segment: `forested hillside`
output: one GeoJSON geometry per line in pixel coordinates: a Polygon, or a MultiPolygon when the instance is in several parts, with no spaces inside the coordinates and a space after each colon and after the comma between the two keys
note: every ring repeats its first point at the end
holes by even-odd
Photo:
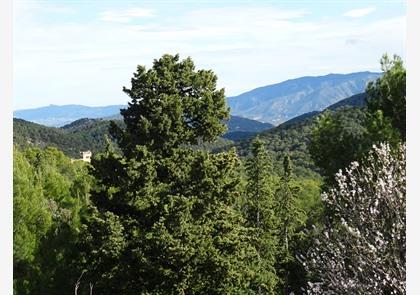
{"type": "MultiPolygon", "coordinates": [[[[108,129],[110,121],[107,119],[93,119],[83,118],[58,128],[48,127],[38,124],[14,118],[14,143],[18,146],[34,146],[43,147],[50,146],[57,147],[68,156],[75,158],[79,158],[79,152],[83,150],[90,150],[95,154],[104,150],[105,146],[105,142],[104,135],[110,136],[108,129]]],[[[228,131],[214,143],[201,143],[201,146],[209,150],[218,149],[232,144],[232,141],[239,141],[235,146],[238,147],[240,155],[246,155],[251,140],[260,132],[271,128],[274,126],[256,121],[238,117],[233,115],[227,122],[228,131]],[[250,139],[246,141],[240,141],[242,139],[250,139]]],[[[310,123],[305,123],[299,122],[305,118],[312,118],[320,112],[312,112],[287,121],[277,128],[273,129],[267,133],[260,134],[270,142],[272,141],[270,134],[275,137],[277,132],[274,130],[281,130],[296,123],[296,125],[287,129],[303,128],[302,132],[289,132],[294,139],[294,143],[298,142],[305,144],[308,138],[308,127],[310,123]]],[[[333,110],[342,106],[353,106],[357,107],[365,105],[366,94],[359,94],[343,100],[327,108],[333,110]]],[[[120,116],[112,116],[118,124],[124,124],[120,116]]],[[[277,151],[285,149],[279,147],[275,148],[269,144],[268,148],[277,151]]]]}
{"type": "Polygon", "coordinates": [[[15,119],[14,178],[14,294],[140,294],[144,295],[181,294],[391,294],[404,295],[405,291],[405,69],[400,58],[384,55],[381,60],[383,75],[366,87],[366,93],[348,98],[324,111],[308,113],[247,139],[233,143],[220,141],[227,129],[226,122],[229,116],[224,90],[217,88],[217,77],[212,70],[196,70],[192,59],[165,54],[149,68],[139,66],[128,87],[122,89],[130,98],[129,107],[121,111],[122,121],[83,119],[60,128],[51,128],[15,119]],[[77,155],[80,148],[98,151],[91,163],[70,160],[69,156],[77,155]],[[97,143],[107,133],[113,140],[97,143]],[[47,146],[53,143],[62,146],[64,151],[47,146]]]}
{"type": "Polygon", "coordinates": [[[267,149],[275,155],[282,155],[288,152],[296,167],[296,173],[307,176],[319,171],[311,158],[308,147],[311,140],[311,134],[315,127],[318,119],[322,114],[330,111],[337,112],[337,116],[341,116],[342,123],[346,125],[351,131],[360,128],[364,117],[364,114],[361,108],[366,105],[366,93],[361,93],[342,100],[328,107],[322,112],[312,112],[299,116],[281,124],[277,127],[271,129],[251,136],[244,140],[240,140],[221,148],[226,150],[234,146],[240,156],[247,156],[251,154],[251,148],[253,140],[257,137],[264,141],[267,149]]]}
{"type": "MultiPolygon", "coordinates": [[[[43,147],[50,146],[57,147],[67,155],[74,158],[78,158],[81,150],[90,150],[95,154],[104,150],[106,144],[105,135],[110,136],[108,129],[111,120],[106,119],[95,119],[83,118],[58,128],[45,126],[20,119],[14,118],[14,143],[18,146],[34,146],[43,147]]],[[[250,137],[259,132],[273,127],[272,125],[248,119],[232,116],[226,123],[228,128],[226,133],[214,143],[203,142],[199,145],[209,150],[230,144],[232,140],[237,140],[250,137]]],[[[123,124],[122,119],[118,116],[112,116],[118,124],[123,124]]]]}
{"type": "Polygon", "coordinates": [[[80,158],[80,151],[90,150],[94,153],[104,151],[105,145],[104,135],[109,133],[108,132],[109,121],[105,121],[92,119],[77,121],[67,127],[60,128],[48,127],[20,119],[13,119],[13,127],[14,145],[21,147],[37,147],[44,148],[48,146],[55,147],[62,151],[68,156],[74,158],[80,158]]]}

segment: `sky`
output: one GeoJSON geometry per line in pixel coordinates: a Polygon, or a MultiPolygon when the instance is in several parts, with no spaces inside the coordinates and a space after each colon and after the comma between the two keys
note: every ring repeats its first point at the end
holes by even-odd
{"type": "Polygon", "coordinates": [[[14,0],[13,58],[14,76],[13,105],[14,110],[51,105],[78,104],[94,106],[125,104],[131,99],[121,90],[123,86],[130,87],[130,80],[138,65],[151,66],[154,60],[166,53],[173,54],[179,53],[182,59],[190,56],[198,69],[212,69],[218,77],[218,87],[225,88],[226,96],[234,96],[255,88],[303,76],[311,76],[362,71],[380,71],[379,60],[383,53],[397,54],[405,60],[406,14],[406,5],[404,1],[389,0],[373,1],[343,0],[229,1],[213,0],[199,1],[157,0],[153,1],[113,0],[14,0]]]}

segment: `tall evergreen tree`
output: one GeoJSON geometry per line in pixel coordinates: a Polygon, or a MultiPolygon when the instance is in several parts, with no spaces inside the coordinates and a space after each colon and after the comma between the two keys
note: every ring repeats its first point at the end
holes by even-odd
{"type": "Polygon", "coordinates": [[[293,184],[292,173],[292,165],[290,157],[286,154],[283,160],[283,174],[281,178],[280,186],[277,192],[280,200],[279,213],[279,230],[280,236],[278,267],[280,268],[279,273],[283,280],[283,294],[290,294],[290,272],[289,268],[295,263],[295,257],[294,244],[304,233],[298,230],[303,227],[305,219],[304,212],[300,207],[298,202],[299,194],[299,188],[293,184]]]}
{"type": "Polygon", "coordinates": [[[252,288],[259,294],[275,294],[277,282],[277,277],[275,267],[278,242],[278,236],[277,232],[278,222],[276,211],[278,204],[275,199],[275,183],[273,177],[273,171],[272,162],[261,140],[257,139],[253,142],[252,149],[252,154],[246,163],[247,180],[246,191],[246,198],[244,206],[244,210],[247,221],[247,226],[253,230],[253,242],[258,252],[258,262],[257,275],[253,283],[252,288]]]}
{"type": "MultiPolygon", "coordinates": [[[[253,275],[253,266],[257,253],[249,241],[249,232],[239,211],[235,206],[240,195],[238,170],[239,160],[234,152],[212,154],[202,151],[193,151],[189,146],[201,140],[213,141],[226,129],[222,122],[228,115],[223,90],[216,90],[216,77],[211,71],[195,70],[191,59],[180,61],[178,56],[164,55],[148,71],[140,65],[132,80],[131,89],[123,88],[133,99],[127,109],[121,111],[126,126],[123,130],[113,123],[111,132],[123,154],[116,153],[110,149],[92,162],[93,166],[91,173],[96,178],[96,187],[92,194],[92,217],[85,221],[84,234],[86,238],[82,244],[87,272],[84,281],[94,283],[94,292],[102,294],[252,294],[249,282],[253,275]]],[[[80,290],[88,288],[82,284],[80,290]]]]}

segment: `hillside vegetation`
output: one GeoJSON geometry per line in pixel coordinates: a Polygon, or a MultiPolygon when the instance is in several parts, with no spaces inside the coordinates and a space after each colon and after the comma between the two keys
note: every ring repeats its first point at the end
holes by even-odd
{"type": "Polygon", "coordinates": [[[57,128],[53,127],[49,127],[19,119],[13,118],[13,139],[15,145],[22,148],[27,147],[37,147],[44,148],[49,146],[57,148],[62,151],[68,156],[74,158],[80,158],[80,151],[90,150],[94,153],[104,151],[105,144],[104,135],[109,133],[108,132],[109,121],[90,119],[84,119],[72,123],[70,127],[57,128]]]}
{"type": "Polygon", "coordinates": [[[251,154],[251,148],[253,140],[257,137],[265,143],[266,148],[279,158],[287,152],[292,159],[296,167],[296,174],[308,176],[314,174],[311,172],[318,172],[318,168],[314,164],[308,149],[311,139],[311,134],[315,127],[318,119],[323,113],[331,111],[339,113],[342,118],[343,124],[347,124],[348,128],[356,129],[360,127],[364,117],[362,109],[366,104],[366,93],[361,93],[342,100],[328,107],[322,112],[310,112],[287,121],[272,129],[253,135],[246,139],[237,141],[222,148],[226,150],[234,146],[240,156],[246,157],[251,154]]]}
{"type": "Polygon", "coordinates": [[[50,128],[16,119],[13,177],[14,275],[14,294],[139,294],[144,295],[181,294],[214,295],[237,294],[391,294],[402,295],[406,293],[405,152],[405,69],[400,58],[384,55],[381,61],[383,75],[366,87],[366,95],[358,95],[320,112],[310,112],[250,138],[225,144],[220,137],[226,132],[229,113],[223,89],[217,89],[217,77],[212,70],[196,70],[191,58],[181,60],[178,55],[165,54],[149,68],[138,66],[129,86],[122,89],[130,98],[129,107],[121,111],[122,121],[83,119],[60,128],[50,128]],[[84,140],[92,145],[105,133],[111,137],[89,163],[72,160],[57,148],[45,147],[54,141],[67,149],[67,153],[75,153],[75,146],[82,147],[84,140]]]}
{"type": "MultiPolygon", "coordinates": [[[[304,163],[310,163],[305,146],[308,140],[309,132],[313,119],[319,112],[313,112],[299,116],[280,125],[279,127],[272,129],[272,125],[234,116],[227,122],[228,132],[215,142],[211,143],[205,143],[201,142],[199,145],[207,150],[217,150],[227,146],[232,146],[233,142],[239,141],[233,146],[237,147],[240,155],[247,155],[249,152],[249,144],[257,133],[267,141],[269,149],[278,152],[288,149],[293,152],[293,159],[298,162],[298,166],[313,168],[312,164],[307,165],[304,163]],[[274,137],[285,137],[293,138],[293,142],[285,142],[279,145],[275,144],[274,137]],[[302,160],[298,160],[299,156],[304,158],[302,160]],[[258,133],[265,130],[270,130],[262,133],[258,133]],[[302,122],[306,117],[308,121],[302,122]],[[276,134],[284,134],[277,136],[276,134]]],[[[105,145],[105,135],[110,136],[108,129],[110,121],[106,119],[93,119],[83,118],[58,128],[45,126],[20,119],[14,118],[14,143],[18,146],[37,146],[42,148],[48,146],[56,147],[65,153],[68,157],[79,158],[80,151],[85,150],[91,150],[94,154],[104,151],[105,145]]],[[[365,105],[366,94],[358,94],[330,106],[328,109],[334,110],[342,106],[352,106],[357,107],[365,105]]],[[[119,124],[124,124],[120,116],[111,117],[119,124]]]]}

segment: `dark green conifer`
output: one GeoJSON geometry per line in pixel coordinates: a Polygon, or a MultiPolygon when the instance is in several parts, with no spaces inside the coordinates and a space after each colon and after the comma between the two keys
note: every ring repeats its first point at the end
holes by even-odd
{"type": "Polygon", "coordinates": [[[247,221],[247,226],[253,230],[252,240],[258,253],[258,257],[256,275],[251,288],[259,294],[275,294],[276,287],[278,279],[276,273],[275,267],[278,243],[278,228],[279,224],[276,210],[278,206],[275,197],[275,184],[273,176],[273,171],[272,162],[261,140],[257,139],[253,142],[252,149],[252,154],[246,163],[247,180],[244,210],[247,221]]]}
{"type": "Polygon", "coordinates": [[[234,152],[213,154],[203,151],[194,151],[189,146],[201,140],[213,141],[226,129],[222,122],[228,115],[223,90],[216,90],[216,77],[211,71],[201,70],[196,71],[191,59],[180,61],[178,56],[164,55],[148,70],[139,66],[132,80],[131,89],[123,88],[133,99],[127,109],[122,111],[126,128],[122,129],[112,124],[111,132],[123,154],[109,150],[92,162],[93,166],[91,173],[96,179],[96,187],[92,194],[92,217],[85,222],[83,249],[87,271],[84,282],[94,282],[94,292],[99,294],[252,294],[249,284],[257,254],[249,241],[250,235],[236,204],[240,194],[239,160],[234,152]]]}
{"type": "Polygon", "coordinates": [[[280,182],[280,186],[277,192],[280,204],[279,209],[279,235],[280,239],[279,244],[279,248],[278,265],[279,269],[278,273],[282,280],[283,288],[283,294],[290,294],[290,278],[289,280],[290,272],[289,268],[291,268],[295,261],[294,245],[296,241],[302,237],[303,233],[299,231],[305,224],[305,215],[298,202],[300,188],[293,183],[292,170],[292,163],[288,154],[285,154],[283,161],[283,174],[280,182]]]}

